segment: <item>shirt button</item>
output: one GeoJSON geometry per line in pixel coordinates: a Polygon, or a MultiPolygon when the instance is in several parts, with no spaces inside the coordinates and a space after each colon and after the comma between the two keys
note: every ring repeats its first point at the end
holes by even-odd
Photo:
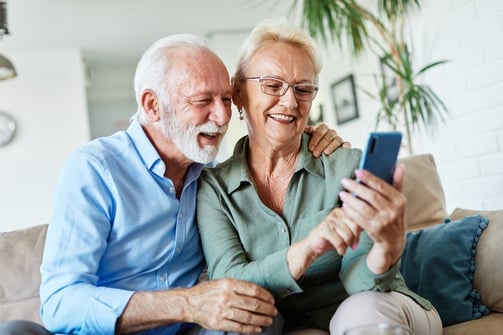
{"type": "Polygon", "coordinates": [[[173,194],[175,191],[174,187],[170,187],[169,190],[169,192],[173,194]]]}
{"type": "Polygon", "coordinates": [[[282,228],[282,231],[281,229],[282,233],[286,233],[287,229],[286,231],[286,228],[282,228]]]}
{"type": "Polygon", "coordinates": [[[166,281],[166,276],[165,275],[161,275],[160,278],[161,281],[164,282],[166,281]]]}

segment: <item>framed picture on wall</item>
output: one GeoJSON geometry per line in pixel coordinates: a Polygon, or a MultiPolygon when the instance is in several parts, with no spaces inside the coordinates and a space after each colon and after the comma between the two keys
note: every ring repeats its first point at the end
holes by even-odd
{"type": "Polygon", "coordinates": [[[336,117],[337,124],[340,125],[352,120],[359,118],[359,113],[356,93],[354,76],[351,74],[339,80],[331,85],[331,94],[334,106],[336,117]]]}

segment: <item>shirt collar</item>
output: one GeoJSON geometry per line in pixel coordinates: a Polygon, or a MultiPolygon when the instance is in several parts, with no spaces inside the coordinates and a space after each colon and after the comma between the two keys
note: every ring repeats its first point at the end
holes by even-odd
{"type": "Polygon", "coordinates": [[[133,118],[131,123],[126,131],[129,137],[133,144],[143,161],[146,167],[150,170],[161,160],[159,155],[150,141],[142,127],[137,118],[133,118]]]}
{"type": "Polygon", "coordinates": [[[248,136],[244,136],[236,143],[232,157],[227,161],[222,164],[229,164],[236,167],[230,170],[236,173],[230,173],[228,176],[229,193],[233,192],[240,186],[242,182],[252,184],[251,177],[248,169],[246,156],[247,156],[248,147],[249,141],[248,136]]]}
{"type": "MultiPolygon", "coordinates": [[[[247,155],[249,143],[249,136],[245,136],[239,140],[235,146],[232,158],[224,164],[235,164],[236,168],[236,173],[232,173],[228,175],[229,187],[228,191],[230,193],[234,191],[243,183],[253,184],[253,182],[247,164],[247,155]]],[[[297,166],[295,173],[304,170],[314,175],[324,176],[323,160],[314,158],[311,153],[307,148],[310,136],[303,133],[302,138],[301,149],[299,153],[297,166]]]]}
{"type": "Polygon", "coordinates": [[[308,172],[314,175],[323,176],[325,175],[324,170],[324,162],[322,158],[315,158],[312,154],[308,149],[308,144],[311,136],[303,133],[302,138],[301,149],[299,153],[298,161],[297,165],[296,172],[300,171],[304,169],[308,172]]]}

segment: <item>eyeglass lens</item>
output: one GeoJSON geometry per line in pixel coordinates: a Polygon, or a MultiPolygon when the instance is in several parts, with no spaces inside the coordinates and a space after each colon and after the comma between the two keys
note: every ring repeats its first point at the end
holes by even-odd
{"type": "Polygon", "coordinates": [[[284,81],[278,79],[270,78],[262,78],[260,81],[263,93],[270,95],[277,96],[283,96],[291,85],[295,95],[297,99],[305,101],[310,101],[314,99],[317,93],[318,88],[311,84],[302,84],[304,83],[296,84],[290,84],[284,81]]]}

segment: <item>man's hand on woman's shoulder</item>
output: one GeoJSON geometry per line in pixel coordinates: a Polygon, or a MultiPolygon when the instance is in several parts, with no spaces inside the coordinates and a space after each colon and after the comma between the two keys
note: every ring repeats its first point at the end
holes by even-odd
{"type": "Polygon", "coordinates": [[[327,124],[322,123],[315,126],[308,125],[304,132],[312,136],[309,142],[309,149],[316,158],[320,157],[322,153],[329,155],[333,153],[337,149],[340,147],[349,148],[351,147],[351,143],[342,139],[337,133],[334,129],[329,128],[327,124]]]}

